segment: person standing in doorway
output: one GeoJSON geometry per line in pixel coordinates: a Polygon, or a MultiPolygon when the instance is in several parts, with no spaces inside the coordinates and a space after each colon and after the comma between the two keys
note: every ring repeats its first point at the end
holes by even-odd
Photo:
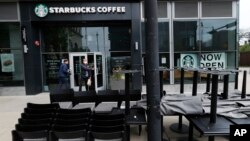
{"type": "Polygon", "coordinates": [[[89,91],[89,86],[91,86],[87,84],[89,79],[90,81],[91,79],[91,70],[92,70],[89,66],[87,60],[88,59],[83,59],[83,63],[81,65],[81,73],[79,87],[79,91],[82,91],[82,83],[84,82],[86,90],[87,91],[89,91]]]}
{"type": "Polygon", "coordinates": [[[68,59],[63,59],[63,63],[60,65],[59,72],[59,84],[58,89],[68,89],[70,88],[69,83],[69,79],[70,71],[68,66],[69,62],[68,59]]]}

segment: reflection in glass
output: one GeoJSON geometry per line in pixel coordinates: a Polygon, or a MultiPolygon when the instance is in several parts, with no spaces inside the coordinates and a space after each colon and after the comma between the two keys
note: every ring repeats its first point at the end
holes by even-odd
{"type": "Polygon", "coordinates": [[[68,50],[68,34],[69,32],[67,28],[59,27],[52,27],[50,28],[45,28],[43,29],[44,39],[44,46],[42,50],[45,52],[67,52],[68,50]]]}
{"type": "Polygon", "coordinates": [[[20,31],[20,27],[19,23],[0,23],[0,86],[23,86],[24,84],[24,77],[23,58],[23,53],[21,43],[20,31]]]}
{"type": "Polygon", "coordinates": [[[198,34],[197,21],[174,21],[174,50],[177,51],[196,51],[198,50],[197,43],[198,34]]]}
{"type": "MultiPolygon", "coordinates": [[[[159,48],[159,52],[169,52],[169,23],[167,22],[158,22],[158,32],[159,48]]],[[[143,21],[141,25],[142,27],[141,33],[142,37],[142,51],[145,52],[146,44],[145,46],[146,41],[145,36],[146,36],[145,31],[145,24],[143,21]]]]}
{"type": "MultiPolygon", "coordinates": [[[[121,25],[119,26],[115,26],[93,27],[50,27],[43,28],[42,32],[44,43],[42,49],[45,58],[42,59],[47,60],[46,55],[52,55],[51,53],[53,52],[57,54],[66,54],[69,52],[97,52],[101,53],[104,57],[102,61],[106,62],[105,63],[105,67],[101,66],[104,70],[105,74],[99,74],[105,76],[105,80],[100,80],[104,77],[99,77],[100,82],[97,83],[100,85],[107,84],[107,88],[110,88],[111,78],[110,80],[111,74],[112,69],[110,63],[110,58],[114,57],[116,53],[123,56],[129,54],[131,50],[131,30],[129,25],[121,25]]],[[[51,78],[47,78],[48,76],[46,72],[48,68],[45,68],[44,74],[44,85],[55,84],[57,81],[55,77],[51,78]]],[[[89,61],[89,65],[95,65],[91,64],[89,61]]],[[[62,56],[58,57],[61,58],[62,56]]],[[[77,81],[76,84],[77,86],[77,81]]]]}
{"type": "MultiPolygon", "coordinates": [[[[185,80],[184,78],[185,84],[186,82],[188,83],[192,83],[193,76],[193,72],[191,71],[186,71],[184,72],[184,76],[185,80]]],[[[178,68],[182,65],[180,65],[181,63],[181,59],[180,61],[181,55],[181,53],[175,53],[174,56],[174,67],[178,67],[178,68]]],[[[174,74],[175,82],[178,83],[180,82],[181,74],[181,73],[180,69],[176,69],[174,72],[174,74]]]]}
{"type": "Polygon", "coordinates": [[[97,87],[99,87],[103,86],[103,74],[104,76],[103,71],[102,61],[103,61],[102,59],[102,55],[96,55],[96,71],[97,75],[96,73],[97,77],[97,87]]]}
{"type": "MultiPolygon", "coordinates": [[[[160,53],[159,56],[159,65],[163,67],[169,68],[169,53],[160,53]]],[[[168,71],[163,71],[163,83],[169,83],[170,81],[170,72],[168,71]]]]}
{"type": "Polygon", "coordinates": [[[62,63],[62,59],[68,58],[68,54],[45,54],[44,53],[42,62],[43,68],[43,82],[46,87],[45,90],[51,89],[55,89],[58,83],[58,75],[60,64],[62,63]]]}
{"type": "Polygon", "coordinates": [[[236,21],[234,20],[202,20],[200,24],[201,36],[202,43],[201,47],[202,46],[201,50],[206,50],[204,51],[210,50],[208,51],[227,50],[236,50],[236,21]]]}

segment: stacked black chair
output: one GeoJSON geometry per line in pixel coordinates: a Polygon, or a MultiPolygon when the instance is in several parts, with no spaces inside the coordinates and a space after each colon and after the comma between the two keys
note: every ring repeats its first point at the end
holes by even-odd
{"type": "Polygon", "coordinates": [[[86,140],[87,133],[89,125],[89,118],[92,112],[90,108],[82,109],[60,109],[58,104],[40,104],[28,103],[26,108],[25,108],[23,113],[21,114],[21,118],[18,119],[18,124],[16,124],[15,128],[12,132],[12,137],[13,141],[18,141],[28,139],[43,141],[56,141],[60,139],[71,139],[86,140]]]}
{"type": "Polygon", "coordinates": [[[47,124],[39,125],[25,125],[17,124],[15,128],[17,129],[15,130],[13,130],[12,133],[12,140],[15,141],[20,141],[26,139],[37,139],[47,141],[49,141],[49,135],[48,133],[50,129],[50,125],[49,124],[45,125],[47,124]]]}
{"type": "Polygon", "coordinates": [[[27,103],[27,108],[31,108],[39,110],[46,109],[55,108],[59,108],[60,107],[58,103],[46,104],[39,104],[31,103],[27,103]]]}
{"type": "Polygon", "coordinates": [[[124,141],[126,140],[126,136],[125,131],[126,131],[125,120],[125,115],[121,113],[119,114],[94,114],[91,116],[88,134],[88,140],[91,141],[96,140],[94,139],[107,140],[119,139],[124,141]]]}
{"type": "Polygon", "coordinates": [[[25,108],[23,113],[21,114],[21,118],[18,119],[18,124],[16,124],[15,128],[16,129],[12,131],[12,135],[13,141],[18,141],[26,139],[37,139],[47,141],[49,140],[49,131],[50,131],[54,116],[56,111],[59,106],[58,104],[40,104],[28,103],[26,108],[25,108]]]}
{"type": "Polygon", "coordinates": [[[88,108],[84,109],[58,109],[53,123],[52,128],[50,132],[50,141],[57,141],[60,139],[75,139],[84,141],[88,139],[86,139],[88,129],[89,117],[91,114],[91,110],[88,108]]]}

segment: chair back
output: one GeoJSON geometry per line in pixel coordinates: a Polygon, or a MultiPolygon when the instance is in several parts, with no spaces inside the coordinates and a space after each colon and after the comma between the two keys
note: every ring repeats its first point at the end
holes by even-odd
{"type": "Polygon", "coordinates": [[[33,114],[42,114],[55,113],[56,112],[56,108],[41,109],[27,108],[25,108],[24,111],[24,113],[33,114]]]}
{"type": "Polygon", "coordinates": [[[47,130],[38,131],[30,132],[25,132],[13,130],[12,133],[12,141],[21,141],[27,139],[31,140],[31,139],[35,141],[49,141],[49,134],[47,130]]]}
{"type": "Polygon", "coordinates": [[[77,131],[63,132],[51,131],[50,134],[50,141],[58,141],[60,139],[66,139],[67,141],[67,139],[71,140],[69,139],[76,140],[77,138],[77,141],[84,141],[88,140],[86,138],[86,130],[79,130],[77,131]]]}
{"type": "Polygon", "coordinates": [[[52,127],[52,129],[53,131],[62,132],[76,131],[81,130],[87,130],[88,129],[88,125],[86,124],[72,125],[68,125],[54,124],[52,127]]]}
{"type": "Polygon", "coordinates": [[[82,119],[89,118],[90,117],[90,113],[86,113],[74,114],[58,114],[58,112],[55,116],[56,118],[68,120],[77,119],[82,119]]]}
{"type": "Polygon", "coordinates": [[[100,114],[96,113],[92,115],[91,118],[91,119],[100,120],[113,120],[124,119],[125,117],[126,116],[122,113],[116,114],[100,114]]]}
{"type": "Polygon", "coordinates": [[[125,124],[125,120],[123,119],[109,120],[101,120],[91,119],[90,122],[91,125],[98,126],[105,126],[103,127],[108,126],[113,126],[124,125],[125,124]]]}
{"type": "Polygon", "coordinates": [[[41,119],[34,120],[30,119],[25,119],[19,118],[18,121],[19,124],[24,125],[30,125],[45,124],[51,124],[52,123],[52,119],[51,118],[41,119]]]}
{"type": "Polygon", "coordinates": [[[54,116],[54,114],[53,113],[41,114],[30,114],[22,113],[21,116],[21,118],[26,119],[36,120],[40,119],[53,118],[54,116]]]}
{"type": "Polygon", "coordinates": [[[61,89],[59,90],[51,91],[49,97],[50,95],[50,102],[52,103],[56,102],[60,102],[73,101],[74,97],[74,90],[72,89],[61,89]]]}
{"type": "Polygon", "coordinates": [[[62,114],[78,114],[91,113],[91,109],[90,108],[76,109],[61,109],[60,107],[57,111],[57,113],[62,114]]]}
{"type": "Polygon", "coordinates": [[[40,109],[44,109],[59,108],[60,107],[58,103],[46,104],[39,104],[31,103],[27,103],[27,108],[40,109]]]}
{"type": "Polygon", "coordinates": [[[71,119],[67,120],[63,119],[55,119],[53,123],[56,124],[68,126],[71,125],[78,125],[85,124],[89,123],[89,118],[81,118],[79,119],[71,119]]]}
{"type": "Polygon", "coordinates": [[[15,128],[17,131],[28,132],[41,131],[46,130],[50,130],[51,128],[50,124],[45,124],[31,125],[27,125],[17,124],[16,123],[15,128]]]}

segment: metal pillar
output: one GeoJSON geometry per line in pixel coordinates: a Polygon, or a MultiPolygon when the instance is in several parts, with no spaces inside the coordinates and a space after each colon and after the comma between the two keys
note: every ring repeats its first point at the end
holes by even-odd
{"type": "MultiPolygon", "coordinates": [[[[238,77],[239,73],[240,72],[236,71],[235,78],[235,88],[233,89],[238,89],[238,77]]],[[[237,68],[236,68],[237,70],[239,69],[237,68]]]]}
{"type": "Polygon", "coordinates": [[[243,73],[243,77],[242,88],[242,92],[241,97],[242,99],[246,98],[246,81],[247,77],[246,79],[247,75],[247,72],[246,69],[243,73]]]}
{"type": "MultiPolygon", "coordinates": [[[[125,73],[125,96],[126,94],[125,103],[125,114],[128,115],[130,114],[130,104],[129,97],[130,85],[129,80],[130,82],[130,75],[129,73],[125,73]]],[[[126,125],[126,131],[127,129],[126,136],[126,141],[130,141],[130,126],[128,125],[126,125]]]]}
{"type": "Polygon", "coordinates": [[[145,0],[145,18],[146,24],[145,28],[146,34],[146,66],[146,79],[147,95],[148,117],[148,141],[160,141],[162,140],[161,135],[161,123],[161,117],[159,109],[160,101],[160,85],[159,80],[160,82],[159,75],[159,64],[158,43],[158,31],[157,10],[157,0],[145,0]]]}
{"type": "MultiPolygon", "coordinates": [[[[209,94],[210,91],[210,87],[211,75],[210,73],[207,73],[206,86],[206,92],[203,94],[209,94]]],[[[211,71],[211,68],[208,68],[208,71],[211,71]]]]}
{"type": "Polygon", "coordinates": [[[212,77],[212,89],[211,98],[211,102],[210,117],[210,123],[216,123],[216,119],[217,115],[216,112],[217,114],[217,101],[218,85],[218,74],[213,74],[212,77]]]}
{"type": "Polygon", "coordinates": [[[180,87],[180,93],[183,94],[184,92],[184,68],[181,68],[181,74],[180,87]]]}
{"type": "Polygon", "coordinates": [[[197,96],[197,92],[198,78],[198,71],[194,71],[193,74],[193,85],[192,92],[192,96],[197,96]]]}
{"type": "Polygon", "coordinates": [[[225,75],[224,76],[224,87],[222,95],[223,100],[224,99],[228,99],[228,92],[229,78],[229,74],[225,75]]]}

